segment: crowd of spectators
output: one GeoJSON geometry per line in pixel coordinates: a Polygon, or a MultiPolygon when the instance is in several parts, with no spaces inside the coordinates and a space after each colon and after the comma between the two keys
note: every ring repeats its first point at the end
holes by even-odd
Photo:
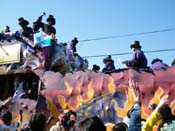
{"type": "MultiPolygon", "coordinates": [[[[3,131],[14,131],[18,130],[23,131],[47,131],[45,130],[52,131],[107,131],[107,127],[99,117],[95,115],[91,116],[85,116],[77,121],[78,115],[75,111],[71,110],[66,110],[62,112],[59,113],[56,124],[49,128],[47,128],[47,120],[45,114],[40,112],[32,114],[31,119],[25,125],[25,126],[19,128],[19,126],[23,119],[23,112],[21,109],[19,112],[19,121],[17,122],[12,122],[12,114],[4,104],[0,109],[0,118],[2,122],[2,124],[0,124],[0,130],[3,131]]],[[[145,120],[143,121],[141,118],[141,96],[140,89],[138,84],[135,80],[131,79],[129,79],[129,85],[127,91],[131,93],[133,98],[134,102],[133,106],[129,109],[123,121],[117,123],[113,123],[114,126],[112,127],[110,131],[153,131],[153,127],[157,127],[157,131],[174,131],[175,127],[175,116],[174,116],[170,107],[168,103],[169,103],[168,99],[169,95],[167,94],[162,95],[158,104],[154,104],[154,108],[152,108],[152,112],[149,117],[145,120]]]]}

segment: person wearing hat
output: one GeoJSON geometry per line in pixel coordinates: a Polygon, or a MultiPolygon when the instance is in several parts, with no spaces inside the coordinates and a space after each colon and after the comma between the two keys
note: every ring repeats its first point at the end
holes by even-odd
{"type": "Polygon", "coordinates": [[[154,58],[156,59],[153,59],[151,63],[151,67],[149,67],[153,70],[158,70],[168,68],[169,66],[160,59],[158,58],[154,58]]]}
{"type": "Polygon", "coordinates": [[[54,15],[49,15],[49,17],[47,19],[47,24],[44,24],[42,28],[45,33],[52,36],[52,38],[54,38],[56,34],[56,30],[54,26],[56,23],[56,21],[54,17],[52,16],[54,15]]]}
{"type": "Polygon", "coordinates": [[[56,36],[56,30],[54,26],[56,23],[56,21],[54,17],[52,16],[54,15],[49,15],[46,21],[47,21],[47,24],[42,22],[42,18],[45,14],[44,12],[43,15],[39,16],[36,22],[33,22],[33,28],[35,32],[38,32],[40,28],[41,28],[43,32],[50,36],[51,36],[51,46],[44,47],[42,50],[43,51],[43,55],[45,60],[45,69],[48,70],[50,69],[51,63],[51,57],[53,52],[56,45],[55,34],[56,36]]]}
{"type": "Polygon", "coordinates": [[[73,53],[73,54],[77,52],[76,46],[78,43],[77,37],[74,37],[74,40],[73,38],[70,44],[70,49],[73,53]]]}
{"type": "Polygon", "coordinates": [[[18,19],[19,23],[19,24],[21,27],[22,28],[20,32],[21,32],[21,35],[29,39],[29,40],[33,40],[33,29],[27,25],[29,25],[29,22],[22,17],[21,17],[18,19]]]}
{"type": "Polygon", "coordinates": [[[142,48],[139,41],[135,41],[134,43],[130,45],[130,47],[133,51],[133,58],[130,60],[122,61],[122,64],[124,64],[128,67],[141,68],[147,68],[147,60],[146,56],[145,56],[143,51],[140,49],[142,48]]]}
{"type": "Polygon", "coordinates": [[[12,113],[11,112],[7,110],[8,111],[4,111],[1,116],[1,118],[3,122],[4,123],[0,124],[0,131],[17,131],[18,128],[22,122],[23,112],[21,109],[19,112],[19,122],[13,122],[12,119],[12,113]]]}
{"type": "Polygon", "coordinates": [[[0,41],[4,42],[3,41],[5,40],[9,42],[11,42],[12,36],[12,32],[11,34],[10,27],[9,26],[5,26],[3,30],[1,31],[0,36],[0,41]]]}
{"type": "Polygon", "coordinates": [[[107,57],[103,59],[103,63],[105,64],[104,68],[102,70],[103,73],[110,73],[114,71],[115,71],[115,69],[114,60],[112,60],[111,55],[108,55],[107,57]]]}
{"type": "Polygon", "coordinates": [[[56,34],[56,30],[54,26],[56,23],[56,19],[52,16],[54,15],[49,15],[46,21],[47,21],[47,24],[42,22],[42,18],[45,14],[44,12],[42,15],[38,17],[37,21],[33,22],[33,27],[34,31],[38,32],[41,27],[42,31],[49,35],[52,35],[53,37],[54,38],[56,34]]]}

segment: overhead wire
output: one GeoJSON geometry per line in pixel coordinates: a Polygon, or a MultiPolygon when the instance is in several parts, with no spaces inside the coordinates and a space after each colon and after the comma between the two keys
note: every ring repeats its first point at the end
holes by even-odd
{"type": "MultiPolygon", "coordinates": [[[[131,54],[133,53],[117,53],[115,54],[111,54],[99,55],[85,56],[82,57],[85,58],[89,58],[100,57],[104,57],[109,55],[114,56],[118,56],[131,54]]],[[[161,52],[171,51],[175,51],[175,49],[164,49],[160,50],[154,50],[148,51],[144,51],[144,53],[148,53],[161,52]]]]}
{"type": "MultiPolygon", "coordinates": [[[[81,42],[80,44],[84,42],[95,41],[109,39],[119,38],[131,36],[141,35],[150,34],[159,33],[164,32],[175,31],[175,28],[170,28],[168,29],[156,30],[144,32],[135,33],[131,33],[122,35],[106,36],[106,37],[93,38],[80,40],[78,41],[81,42]]],[[[67,42],[63,42],[66,43],[72,43],[69,41],[67,42]]]]}
{"type": "Polygon", "coordinates": [[[79,40],[79,42],[84,42],[95,41],[107,39],[111,39],[124,37],[133,36],[140,35],[151,34],[164,32],[175,31],[175,28],[171,28],[167,29],[157,30],[144,32],[136,33],[132,33],[121,35],[117,35],[104,37],[94,38],[89,39],[79,40]]]}
{"type": "MultiPolygon", "coordinates": [[[[133,33],[121,35],[110,36],[106,37],[102,37],[89,39],[79,40],[79,42],[84,42],[95,41],[99,40],[110,39],[124,37],[139,35],[151,34],[164,32],[175,31],[175,28],[171,28],[167,29],[158,30],[143,32],[137,33],[133,33]]],[[[103,57],[109,55],[114,56],[133,54],[131,53],[118,53],[114,54],[97,55],[87,56],[83,56],[83,58],[88,58],[99,57],[103,57]]],[[[146,53],[163,52],[168,51],[175,51],[175,49],[161,49],[163,50],[158,50],[144,51],[146,53]]]]}
{"type": "MultiPolygon", "coordinates": [[[[136,33],[132,33],[121,35],[108,36],[106,37],[93,38],[81,40],[78,41],[82,43],[85,42],[95,41],[109,39],[119,38],[131,36],[142,35],[150,34],[159,33],[173,31],[175,31],[175,28],[167,28],[169,29],[156,30],[144,32],[136,33]]],[[[124,55],[133,54],[131,53],[118,53],[114,54],[107,54],[97,55],[87,56],[83,56],[83,58],[90,58],[99,57],[103,57],[108,55],[115,56],[124,55]]],[[[144,51],[146,53],[160,52],[171,51],[175,51],[175,49],[161,49],[163,50],[158,50],[144,51]]],[[[65,43],[69,43],[71,42],[67,42],[65,43]]]]}

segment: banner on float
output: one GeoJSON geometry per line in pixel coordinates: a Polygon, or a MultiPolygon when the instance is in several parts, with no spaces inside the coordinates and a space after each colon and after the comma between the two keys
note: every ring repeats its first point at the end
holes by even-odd
{"type": "Polygon", "coordinates": [[[20,43],[16,43],[18,44],[8,45],[0,45],[0,65],[14,63],[19,63],[20,61],[20,47],[21,47],[20,43]]]}
{"type": "Polygon", "coordinates": [[[52,45],[51,44],[51,36],[50,36],[45,33],[41,31],[39,32],[34,34],[34,43],[40,47],[44,47],[52,45]]]}

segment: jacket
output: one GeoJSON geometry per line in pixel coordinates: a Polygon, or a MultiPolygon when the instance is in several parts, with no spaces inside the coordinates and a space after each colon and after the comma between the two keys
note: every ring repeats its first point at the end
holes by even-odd
{"type": "Polygon", "coordinates": [[[144,68],[148,67],[147,66],[147,60],[146,56],[145,56],[143,51],[139,50],[138,50],[134,51],[134,52],[133,56],[131,60],[127,60],[122,63],[126,64],[127,67],[144,68]]]}
{"type": "Polygon", "coordinates": [[[142,127],[142,131],[152,131],[153,127],[157,121],[161,119],[162,117],[160,113],[156,110],[154,110],[148,118],[142,127]]]}

